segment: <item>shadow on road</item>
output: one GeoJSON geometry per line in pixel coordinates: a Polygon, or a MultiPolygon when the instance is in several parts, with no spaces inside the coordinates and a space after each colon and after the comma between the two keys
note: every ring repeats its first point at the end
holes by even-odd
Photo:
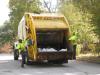
{"type": "MultiPolygon", "coordinates": [[[[64,64],[60,64],[46,63],[38,63],[34,62],[36,63],[32,63],[29,65],[25,65],[26,67],[35,68],[54,68],[52,67],[57,68],[55,67],[59,68],[61,68],[64,67],[62,68],[67,67],[71,67],[69,66],[64,64]]],[[[0,68],[19,68],[21,64],[21,60],[0,60],[0,68]]]]}
{"type": "Polygon", "coordinates": [[[27,65],[31,67],[43,68],[47,68],[48,66],[48,68],[53,67],[57,67],[59,68],[62,67],[60,68],[65,67],[70,67],[67,65],[63,64],[59,64],[47,63],[34,63],[30,65],[27,65]]]}

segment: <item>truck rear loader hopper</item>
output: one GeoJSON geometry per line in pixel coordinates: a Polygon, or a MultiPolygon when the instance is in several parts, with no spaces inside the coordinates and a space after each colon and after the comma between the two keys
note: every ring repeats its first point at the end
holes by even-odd
{"type": "Polygon", "coordinates": [[[19,24],[18,29],[18,38],[21,39],[25,40],[27,36],[28,37],[32,40],[33,44],[29,46],[28,45],[27,52],[28,52],[27,59],[27,63],[31,62],[29,61],[37,62],[41,62],[47,60],[45,61],[56,63],[68,63],[68,59],[72,59],[76,56],[73,56],[73,51],[72,53],[70,46],[71,48],[71,43],[68,39],[70,35],[70,28],[68,23],[66,19],[63,15],[59,14],[37,14],[29,13],[25,13],[19,24]]]}

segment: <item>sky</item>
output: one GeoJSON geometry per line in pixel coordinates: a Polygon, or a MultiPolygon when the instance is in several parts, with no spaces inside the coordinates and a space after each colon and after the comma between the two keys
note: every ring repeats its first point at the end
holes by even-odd
{"type": "MultiPolygon", "coordinates": [[[[9,8],[8,7],[9,0],[0,0],[0,26],[2,26],[5,21],[8,20],[9,20],[9,15],[8,17],[9,12],[9,8]]],[[[52,2],[52,3],[53,8],[56,4],[56,0],[51,0],[52,2]]],[[[49,0],[44,0],[47,1],[49,0]]]]}
{"type": "Polygon", "coordinates": [[[0,0],[0,26],[2,26],[5,21],[9,19],[9,15],[8,17],[9,11],[8,4],[9,0],[0,0]]]}
{"type": "MultiPolygon", "coordinates": [[[[43,3],[45,1],[45,2],[49,2],[50,1],[51,3],[51,7],[52,11],[51,9],[52,12],[55,11],[56,6],[57,4],[57,0],[43,0],[39,0],[43,3]]],[[[49,3],[48,5],[50,5],[49,3]]],[[[44,6],[45,5],[43,5],[43,6],[44,6]]]]}

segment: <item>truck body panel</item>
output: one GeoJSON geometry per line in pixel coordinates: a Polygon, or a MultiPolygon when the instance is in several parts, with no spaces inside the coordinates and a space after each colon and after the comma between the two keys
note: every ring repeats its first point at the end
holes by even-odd
{"type": "Polygon", "coordinates": [[[18,29],[18,35],[19,39],[21,39],[25,40],[27,36],[28,37],[33,40],[33,45],[29,46],[28,47],[27,52],[28,50],[28,56],[29,60],[34,61],[41,61],[46,60],[56,62],[56,61],[59,62],[67,63],[68,61],[68,57],[70,57],[70,59],[74,59],[72,57],[72,51],[71,54],[68,54],[68,50],[69,51],[71,46],[71,42],[68,40],[70,35],[70,28],[68,23],[66,19],[63,15],[57,14],[39,14],[25,13],[24,17],[22,19],[19,24],[18,29]]]}

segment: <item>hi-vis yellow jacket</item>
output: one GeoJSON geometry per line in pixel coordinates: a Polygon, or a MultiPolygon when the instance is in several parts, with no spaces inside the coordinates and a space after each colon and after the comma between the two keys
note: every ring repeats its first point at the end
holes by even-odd
{"type": "Polygon", "coordinates": [[[72,36],[68,39],[71,40],[74,46],[75,45],[77,44],[77,40],[79,38],[75,35],[72,36]]]}
{"type": "Polygon", "coordinates": [[[18,43],[17,48],[19,51],[19,52],[24,51],[25,51],[26,44],[26,40],[21,43],[18,43]]]}

